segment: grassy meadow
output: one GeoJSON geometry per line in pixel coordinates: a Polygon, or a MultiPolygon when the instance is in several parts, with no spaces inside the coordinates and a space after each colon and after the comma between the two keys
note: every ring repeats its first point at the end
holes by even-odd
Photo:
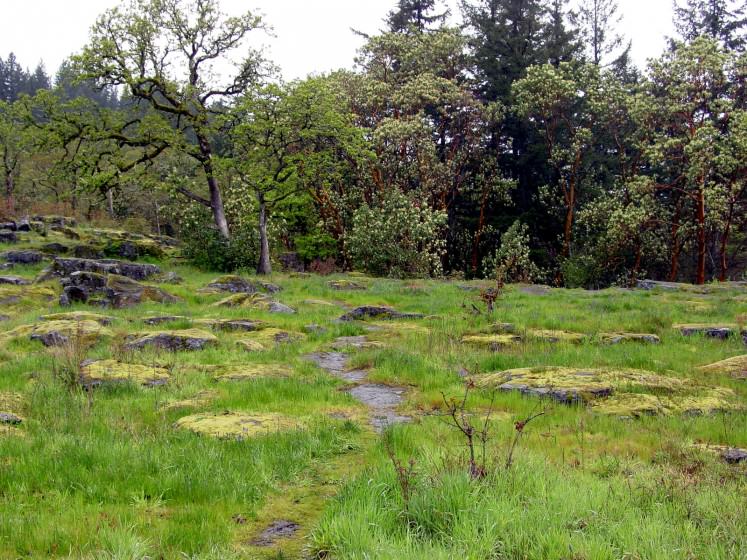
{"type": "MultiPolygon", "coordinates": [[[[199,291],[219,275],[197,271],[172,258],[151,261],[182,276],[184,282],[159,286],[183,301],[171,304],[147,303],[124,309],[103,309],[79,304],[63,308],[39,290],[61,291],[57,280],[29,286],[0,286],[0,375],[0,407],[11,398],[22,424],[0,428],[0,558],[203,559],[264,558],[544,560],[747,559],[747,464],[730,465],[702,444],[747,448],[747,381],[726,374],[702,372],[698,367],[747,353],[742,338],[685,337],[671,327],[679,323],[733,323],[747,313],[747,288],[736,286],[699,292],[611,289],[597,292],[508,286],[489,315],[480,299],[479,282],[374,279],[361,276],[276,275],[268,279],[283,289],[272,297],[298,311],[289,316],[255,309],[212,306],[228,295],[199,291]],[[590,406],[566,404],[472,383],[487,373],[541,366],[638,369],[687,383],[690,391],[716,387],[729,391],[731,409],[703,414],[604,414],[590,406]],[[126,350],[124,341],[133,333],[187,329],[202,319],[255,319],[299,337],[252,353],[236,343],[257,333],[213,331],[218,343],[199,351],[126,350]],[[341,336],[362,336],[377,344],[349,352],[350,367],[366,371],[368,382],[405,389],[396,413],[412,419],[378,433],[370,423],[371,410],[347,391],[351,386],[305,358],[306,354],[327,350],[341,336]],[[112,317],[111,335],[90,346],[47,348],[37,341],[8,335],[16,327],[37,323],[44,314],[86,310],[112,317]],[[80,359],[109,360],[166,368],[169,382],[155,387],[132,382],[109,383],[88,391],[64,382],[65,368],[76,368],[80,359]],[[175,425],[183,417],[231,411],[270,419],[250,437],[211,437],[175,425]],[[338,322],[344,310],[363,305],[381,305],[426,316],[418,320],[338,322]],[[456,400],[459,415],[486,435],[476,446],[481,473],[471,475],[465,436],[452,424],[444,401],[456,400]],[[463,343],[462,336],[487,332],[496,322],[513,324],[521,340],[497,349],[463,343]],[[601,344],[599,333],[622,332],[658,334],[661,344],[601,344]],[[560,330],[589,335],[581,342],[553,342],[524,335],[532,329],[560,330]],[[257,537],[278,520],[290,522],[294,528],[268,543],[257,537]],[[367,289],[341,292],[329,286],[331,280],[355,280],[367,289]],[[162,314],[185,317],[157,326],[144,325],[143,318],[162,314]],[[259,373],[242,379],[218,379],[221,373],[248,368],[259,373]],[[519,430],[516,423],[542,412],[519,430]]],[[[45,265],[19,265],[0,273],[34,279],[45,265]]],[[[4,251],[51,241],[30,236],[26,244],[1,246],[4,251]]]]}

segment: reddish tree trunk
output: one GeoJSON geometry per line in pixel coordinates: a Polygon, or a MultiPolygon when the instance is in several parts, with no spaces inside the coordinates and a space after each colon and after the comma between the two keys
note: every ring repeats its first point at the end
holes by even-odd
{"type": "Polygon", "coordinates": [[[697,233],[698,249],[698,258],[696,284],[705,284],[706,247],[705,214],[705,199],[702,187],[697,196],[697,219],[698,229],[697,233]]]}

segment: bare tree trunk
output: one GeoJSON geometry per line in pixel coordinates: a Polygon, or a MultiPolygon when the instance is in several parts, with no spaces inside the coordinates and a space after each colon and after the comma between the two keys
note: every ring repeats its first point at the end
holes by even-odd
{"type": "Polygon", "coordinates": [[[214,169],[212,163],[212,151],[208,139],[198,133],[197,138],[203,158],[201,162],[206,176],[210,194],[210,206],[213,214],[214,222],[222,237],[228,241],[230,238],[230,233],[224,209],[221,193],[214,173],[214,169]]]}
{"type": "Polygon", "coordinates": [[[257,191],[257,198],[259,205],[259,223],[260,245],[260,252],[257,270],[257,275],[268,275],[272,273],[270,257],[269,242],[267,232],[267,213],[266,202],[262,193],[257,191]]]}
{"type": "Polygon", "coordinates": [[[14,193],[15,184],[14,183],[14,176],[12,171],[6,170],[5,191],[6,189],[6,207],[8,212],[12,214],[15,210],[14,193]]]}
{"type": "Polygon", "coordinates": [[[697,235],[698,245],[698,260],[696,284],[701,285],[705,283],[706,250],[705,211],[705,199],[703,191],[701,187],[697,200],[697,215],[698,231],[697,235]]]}

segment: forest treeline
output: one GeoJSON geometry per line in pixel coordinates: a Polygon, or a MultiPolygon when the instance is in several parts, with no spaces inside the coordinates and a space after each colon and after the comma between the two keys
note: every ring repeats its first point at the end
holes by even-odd
{"type": "Polygon", "coordinates": [[[250,39],[267,32],[270,24],[252,13],[230,18],[221,12],[219,0],[131,0],[99,17],[83,50],[64,63],[52,81],[41,64],[33,71],[24,70],[12,54],[0,63],[0,162],[8,215],[31,212],[44,205],[91,216],[99,212],[183,239],[186,256],[202,267],[225,270],[252,268],[267,274],[279,257],[321,271],[347,267],[390,276],[457,275],[591,287],[631,284],[644,277],[697,282],[743,278],[747,267],[747,107],[745,38],[747,6],[725,0],[681,0],[674,11],[677,34],[660,56],[639,69],[630,61],[630,42],[618,32],[620,16],[616,0],[463,0],[458,27],[438,0],[400,0],[383,21],[381,32],[364,37],[353,68],[284,83],[263,52],[249,47],[250,39]]]}

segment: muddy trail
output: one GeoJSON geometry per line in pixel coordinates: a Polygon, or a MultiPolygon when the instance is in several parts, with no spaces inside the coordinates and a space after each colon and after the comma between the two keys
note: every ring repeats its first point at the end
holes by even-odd
{"type": "MultiPolygon", "coordinates": [[[[406,388],[367,382],[369,371],[349,368],[350,358],[349,354],[336,350],[327,352],[319,352],[306,355],[305,358],[337,378],[342,379],[353,385],[345,391],[351,394],[354,398],[369,408],[371,415],[371,424],[375,431],[382,433],[389,425],[411,421],[409,417],[398,414],[395,409],[401,404],[406,388]]],[[[366,337],[346,337],[339,339],[333,344],[333,348],[341,348],[345,346],[356,348],[364,347],[367,342],[366,337]]]]}

